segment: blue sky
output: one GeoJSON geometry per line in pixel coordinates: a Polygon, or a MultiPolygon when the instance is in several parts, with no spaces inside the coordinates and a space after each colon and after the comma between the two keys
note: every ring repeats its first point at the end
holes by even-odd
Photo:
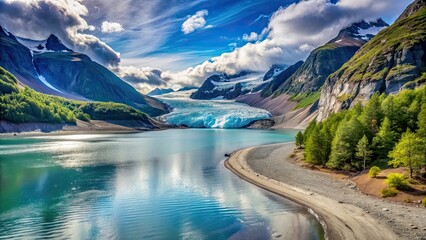
{"type": "MultiPolygon", "coordinates": [[[[260,33],[268,25],[270,16],[281,7],[284,7],[297,1],[291,0],[242,0],[200,1],[196,4],[191,1],[178,1],[172,2],[165,0],[157,2],[159,7],[151,9],[151,13],[159,18],[155,20],[136,27],[132,26],[139,16],[131,16],[122,23],[124,31],[116,33],[104,34],[99,30],[95,33],[115,50],[121,53],[123,63],[130,65],[146,66],[174,71],[179,71],[191,66],[199,64],[210,58],[232,50],[236,47],[240,47],[248,43],[242,39],[243,34],[260,33]],[[204,17],[206,24],[214,27],[200,29],[188,34],[181,32],[181,25],[188,17],[201,10],[208,10],[208,15],[204,17]],[[151,33],[157,37],[153,40],[140,35],[143,28],[151,28],[160,25],[162,30],[166,25],[168,30],[157,33],[151,33]],[[172,4],[182,7],[171,15],[165,14],[163,8],[167,8],[172,4]],[[156,46],[155,48],[147,47],[147,44],[156,46]],[[129,44],[129,42],[135,42],[140,44],[129,44]],[[162,61],[163,57],[171,59],[162,61]],[[126,62],[126,58],[132,59],[126,62]],[[144,42],[145,37],[148,41],[144,42]]],[[[103,18],[92,18],[88,16],[88,24],[99,25],[103,18]]],[[[112,17],[108,20],[119,22],[121,18],[112,17]]]]}
{"type": "Polygon", "coordinates": [[[0,23],[15,35],[33,39],[45,39],[51,34],[56,34],[69,48],[88,54],[91,58],[107,67],[141,91],[146,92],[155,87],[167,87],[198,86],[209,76],[219,73],[234,74],[244,70],[266,72],[272,64],[292,64],[307,57],[313,49],[324,44],[336,36],[341,29],[361,20],[372,20],[382,17],[387,23],[392,23],[412,0],[306,0],[302,1],[284,0],[93,0],[0,0],[0,23]]]}

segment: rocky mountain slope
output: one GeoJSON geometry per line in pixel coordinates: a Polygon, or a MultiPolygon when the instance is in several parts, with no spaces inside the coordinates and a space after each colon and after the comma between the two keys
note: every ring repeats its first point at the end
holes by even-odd
{"type": "Polygon", "coordinates": [[[292,95],[299,94],[309,94],[318,91],[322,86],[329,75],[338,69],[354,55],[357,50],[382,29],[388,26],[383,20],[380,19],[373,22],[367,22],[363,21],[354,24],[340,31],[337,37],[333,39],[326,44],[312,51],[306,60],[295,73],[281,84],[273,94],[278,95],[283,93],[287,93],[292,95]]]}
{"type": "Polygon", "coordinates": [[[261,91],[263,89],[285,69],[288,67],[285,65],[273,64],[266,74],[246,72],[244,71],[238,74],[234,75],[221,74],[219,75],[214,75],[206,79],[200,88],[190,96],[195,99],[212,99],[216,98],[227,99],[234,99],[239,96],[247,94],[261,91]]]}
{"type": "Polygon", "coordinates": [[[0,65],[16,76],[21,83],[39,92],[61,96],[72,99],[102,101],[107,101],[123,103],[136,108],[153,116],[156,116],[167,112],[167,106],[160,101],[142,94],[126,83],[105,67],[91,60],[87,55],[75,52],[65,46],[61,42],[56,36],[52,35],[46,40],[40,41],[18,38],[12,34],[0,27],[0,65]]]}
{"type": "Polygon", "coordinates": [[[337,71],[330,76],[325,83],[321,92],[318,120],[323,120],[332,113],[352,106],[358,102],[368,100],[375,92],[384,93],[396,93],[405,88],[413,88],[426,82],[426,71],[425,67],[426,57],[425,53],[426,49],[426,0],[417,0],[410,5],[396,22],[386,29],[382,31],[375,37],[361,48],[355,55],[337,71]]]}

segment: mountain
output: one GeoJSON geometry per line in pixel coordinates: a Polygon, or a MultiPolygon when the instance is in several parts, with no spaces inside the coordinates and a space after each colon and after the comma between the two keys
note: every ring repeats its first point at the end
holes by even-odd
{"type": "MultiPolygon", "coordinates": [[[[322,86],[329,75],[338,69],[354,55],[356,51],[382,29],[388,26],[381,18],[376,21],[372,22],[361,21],[341,30],[337,36],[326,44],[312,51],[306,60],[294,74],[285,81],[275,90],[274,95],[278,95],[283,93],[287,93],[292,95],[301,94],[310,94],[318,91],[322,86]]],[[[273,95],[270,91],[268,96],[273,95]]]]}
{"type": "Polygon", "coordinates": [[[151,96],[155,96],[165,94],[172,92],[174,92],[174,90],[170,88],[164,88],[166,89],[160,88],[155,88],[155,89],[151,91],[146,95],[151,96]]]}
{"type": "Polygon", "coordinates": [[[191,94],[191,98],[196,99],[212,99],[217,98],[230,99],[234,99],[242,95],[249,93],[253,93],[261,91],[271,81],[288,66],[284,65],[273,64],[266,74],[255,72],[248,72],[244,71],[238,74],[234,75],[221,74],[219,75],[214,75],[206,79],[202,85],[198,90],[191,94]]]}
{"type": "Polygon", "coordinates": [[[426,58],[426,6],[425,0],[417,0],[409,6],[395,23],[382,31],[370,41],[366,44],[346,63],[337,71],[330,76],[325,83],[322,90],[319,105],[319,112],[318,119],[323,120],[332,113],[352,106],[358,102],[362,102],[369,99],[375,93],[396,93],[405,88],[414,88],[426,82],[425,62],[426,58]]]}
{"type": "Polygon", "coordinates": [[[49,131],[60,130],[69,125],[73,125],[76,130],[82,130],[82,126],[86,126],[85,130],[102,128],[105,122],[109,122],[105,125],[112,126],[120,125],[121,130],[124,126],[140,129],[154,129],[164,127],[164,125],[146,115],[145,113],[123,104],[115,103],[74,101],[59,97],[40,93],[35,91],[30,88],[22,88],[14,75],[0,67],[0,132],[15,132],[37,130],[37,129],[49,131]],[[105,120],[96,124],[91,123],[90,120],[105,120]]]}
{"type": "Polygon", "coordinates": [[[281,64],[273,64],[270,68],[266,73],[263,78],[263,81],[266,81],[272,78],[274,78],[279,74],[284,71],[287,67],[287,65],[281,64]]]}
{"type": "MultiPolygon", "coordinates": [[[[272,95],[279,87],[301,67],[304,62],[303,61],[299,61],[274,76],[274,77],[264,88],[261,92],[261,96],[263,97],[267,97],[272,95]]],[[[265,78],[268,74],[268,72],[265,76],[265,78]]]]}
{"type": "Polygon", "coordinates": [[[49,94],[65,97],[70,99],[125,103],[150,115],[155,116],[163,114],[168,111],[167,106],[158,100],[144,95],[140,93],[109,70],[103,66],[91,60],[87,55],[75,52],[68,48],[55,35],[50,35],[48,39],[40,41],[18,38],[0,27],[0,65],[18,78],[21,83],[39,92],[49,94]]]}

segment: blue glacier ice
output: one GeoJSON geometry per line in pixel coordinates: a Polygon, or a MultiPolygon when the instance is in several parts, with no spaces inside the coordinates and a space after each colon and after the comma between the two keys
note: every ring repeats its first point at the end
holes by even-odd
{"type": "Polygon", "coordinates": [[[240,128],[245,126],[253,121],[271,117],[271,115],[268,111],[248,106],[248,105],[227,100],[194,100],[184,95],[167,94],[169,95],[163,95],[160,99],[172,107],[173,111],[171,113],[161,116],[161,120],[171,124],[182,125],[195,128],[240,128]]]}

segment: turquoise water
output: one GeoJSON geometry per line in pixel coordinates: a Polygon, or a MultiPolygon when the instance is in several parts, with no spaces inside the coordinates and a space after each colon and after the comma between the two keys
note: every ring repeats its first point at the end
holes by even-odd
{"type": "Polygon", "coordinates": [[[185,129],[129,134],[103,135],[80,135],[4,138],[0,140],[0,239],[20,238],[101,239],[321,239],[323,234],[319,223],[303,207],[258,188],[238,178],[223,166],[224,154],[243,147],[261,144],[289,141],[293,139],[295,131],[276,131],[237,129],[233,130],[215,129],[185,129]]]}

